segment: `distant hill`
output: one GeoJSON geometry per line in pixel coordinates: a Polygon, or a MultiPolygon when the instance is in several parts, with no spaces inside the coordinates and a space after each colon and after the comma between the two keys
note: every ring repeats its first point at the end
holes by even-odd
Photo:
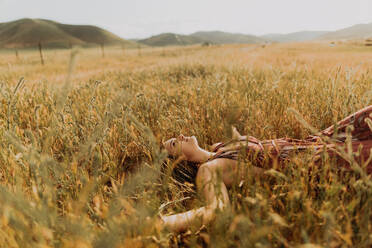
{"type": "Polygon", "coordinates": [[[262,43],[266,41],[265,39],[252,35],[241,34],[237,33],[230,33],[218,31],[200,31],[202,32],[197,32],[190,35],[191,36],[196,38],[216,44],[251,44],[262,43]]]}
{"type": "Polygon", "coordinates": [[[370,24],[358,24],[350,27],[327,33],[327,34],[321,36],[320,38],[324,40],[338,40],[342,39],[349,40],[363,39],[370,38],[372,37],[372,23],[368,23],[370,24]]]}
{"type": "Polygon", "coordinates": [[[150,46],[173,46],[186,45],[190,45],[202,43],[205,41],[199,38],[186,35],[182,35],[171,33],[164,33],[145,39],[139,40],[136,42],[150,46]]]}
{"type": "Polygon", "coordinates": [[[180,35],[168,33],[154,36],[147,39],[139,40],[140,43],[152,46],[183,45],[188,45],[207,42],[213,44],[253,44],[269,42],[279,42],[283,43],[288,42],[301,42],[323,40],[357,40],[372,39],[372,23],[367,24],[360,24],[334,31],[303,31],[284,34],[275,33],[258,36],[236,33],[232,33],[217,31],[202,31],[190,34],[191,35],[180,35]]]}
{"type": "Polygon", "coordinates": [[[330,32],[326,31],[300,31],[302,32],[297,32],[285,34],[267,34],[259,37],[272,41],[277,42],[299,42],[315,40],[324,35],[330,32]]]}
{"type": "Polygon", "coordinates": [[[135,46],[135,42],[125,40],[108,31],[95,26],[83,25],[69,25],[47,20],[39,19],[23,19],[5,23],[0,23],[0,47],[9,48],[20,48],[37,47],[40,41],[44,47],[55,48],[66,48],[75,45],[86,46],[90,46],[102,44],[108,45],[123,44],[127,46],[135,46]]]}
{"type": "Polygon", "coordinates": [[[159,46],[182,45],[189,45],[206,43],[217,44],[232,44],[236,43],[245,44],[252,44],[265,42],[266,40],[257,36],[241,34],[229,33],[217,31],[202,31],[187,35],[182,35],[171,33],[165,33],[150,37],[150,38],[139,40],[136,42],[143,44],[151,46],[159,46]]]}

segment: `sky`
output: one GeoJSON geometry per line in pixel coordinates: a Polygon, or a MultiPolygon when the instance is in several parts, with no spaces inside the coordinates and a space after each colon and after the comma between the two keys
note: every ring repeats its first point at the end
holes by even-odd
{"type": "Polygon", "coordinates": [[[270,33],[287,33],[308,30],[320,30],[331,31],[347,27],[355,24],[372,22],[372,0],[227,0],[99,0],[0,0],[0,22],[6,22],[24,18],[43,18],[69,24],[86,24],[95,25],[106,29],[124,38],[144,38],[161,33],[170,32],[181,34],[188,34],[198,31],[208,31],[215,30],[248,34],[259,35],[270,33]]]}

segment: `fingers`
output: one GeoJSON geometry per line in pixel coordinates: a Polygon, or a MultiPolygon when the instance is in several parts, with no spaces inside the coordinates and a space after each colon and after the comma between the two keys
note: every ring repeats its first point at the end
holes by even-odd
{"type": "Polygon", "coordinates": [[[240,139],[241,135],[233,125],[232,127],[232,138],[235,139],[240,139]]]}

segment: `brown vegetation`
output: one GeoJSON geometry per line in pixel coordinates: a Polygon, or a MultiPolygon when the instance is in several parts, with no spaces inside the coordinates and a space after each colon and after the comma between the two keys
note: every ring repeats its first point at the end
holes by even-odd
{"type": "Polygon", "coordinates": [[[356,172],[341,175],[330,161],[318,170],[309,170],[306,156],[298,156],[282,171],[272,171],[264,178],[249,177],[230,190],[231,210],[219,214],[212,224],[200,230],[193,229],[183,235],[175,235],[163,230],[156,220],[158,212],[173,213],[203,205],[202,200],[196,197],[192,184],[182,185],[170,177],[171,169],[160,169],[166,156],[159,146],[162,140],[181,133],[197,135],[202,147],[230,138],[229,130],[233,123],[242,133],[265,139],[287,136],[297,138],[306,137],[311,132],[301,124],[290,109],[296,109],[307,122],[318,129],[323,129],[362,107],[372,104],[371,66],[372,58],[367,47],[341,45],[331,48],[326,44],[275,44],[266,46],[224,46],[172,48],[163,49],[143,48],[139,57],[136,50],[106,49],[104,59],[99,48],[76,51],[56,50],[44,52],[45,65],[41,66],[37,51],[19,51],[18,58],[11,52],[3,52],[0,64],[1,101],[0,119],[0,247],[137,247],[198,246],[209,245],[213,247],[291,247],[303,244],[334,247],[350,246],[369,247],[372,243],[372,190],[371,179],[362,177],[356,172]]]}

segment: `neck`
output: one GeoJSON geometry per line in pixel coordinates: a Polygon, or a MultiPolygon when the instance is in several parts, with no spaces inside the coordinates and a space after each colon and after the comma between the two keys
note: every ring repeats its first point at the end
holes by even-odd
{"type": "Polygon", "coordinates": [[[192,157],[188,158],[188,160],[194,162],[201,163],[205,162],[213,156],[216,154],[212,152],[210,152],[199,147],[198,147],[197,151],[192,157]]]}

